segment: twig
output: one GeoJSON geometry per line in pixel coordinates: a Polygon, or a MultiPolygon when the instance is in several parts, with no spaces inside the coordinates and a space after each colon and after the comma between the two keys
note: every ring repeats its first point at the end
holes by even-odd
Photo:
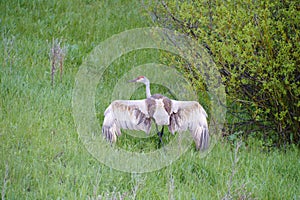
{"type": "Polygon", "coordinates": [[[9,168],[7,163],[6,162],[5,169],[5,173],[3,182],[2,193],[1,198],[2,196],[2,200],[5,200],[5,196],[6,190],[7,182],[9,178],[8,179],[9,172],[9,168]]]}
{"type": "Polygon", "coordinates": [[[234,159],[232,165],[232,169],[231,174],[228,185],[228,189],[227,194],[221,199],[224,200],[232,199],[231,193],[231,189],[233,184],[233,178],[236,172],[236,166],[238,162],[239,158],[238,157],[238,151],[242,144],[242,141],[238,141],[236,145],[234,156],[234,159]]]}
{"type": "Polygon", "coordinates": [[[14,63],[14,57],[16,56],[12,55],[16,53],[14,53],[15,45],[15,37],[13,36],[11,36],[11,38],[6,37],[6,36],[3,32],[2,37],[4,50],[3,52],[4,60],[3,64],[4,66],[8,65],[10,70],[10,72],[12,72],[12,68],[14,63]]]}
{"type": "Polygon", "coordinates": [[[174,190],[175,188],[173,175],[171,173],[170,175],[170,181],[169,190],[168,194],[169,192],[168,196],[169,200],[174,200],[175,199],[174,196],[174,190]]]}
{"type": "Polygon", "coordinates": [[[50,54],[51,68],[51,82],[52,88],[54,85],[54,78],[56,71],[57,68],[61,69],[60,70],[60,81],[62,81],[63,69],[64,60],[66,52],[66,49],[61,47],[61,41],[55,40],[53,38],[52,45],[50,54]]]}
{"type": "Polygon", "coordinates": [[[194,38],[196,38],[196,35],[192,29],[193,27],[193,25],[188,22],[185,26],[185,22],[184,22],[179,19],[174,15],[173,15],[171,11],[165,2],[165,1],[162,0],[161,2],[163,6],[171,18],[176,22],[182,27],[184,27],[188,29],[194,38]]]}

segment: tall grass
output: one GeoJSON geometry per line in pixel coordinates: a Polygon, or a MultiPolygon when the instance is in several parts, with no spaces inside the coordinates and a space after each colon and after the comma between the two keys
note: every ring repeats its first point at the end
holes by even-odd
{"type": "MultiPolygon", "coordinates": [[[[0,28],[1,32],[0,57],[0,145],[1,152],[0,167],[0,189],[2,199],[193,199],[221,199],[225,197],[237,199],[246,197],[255,199],[300,199],[299,149],[291,147],[285,152],[277,151],[265,152],[261,150],[259,143],[255,141],[242,144],[235,155],[236,145],[221,140],[206,158],[200,159],[197,152],[192,148],[179,159],[167,167],[155,172],[142,174],[133,174],[117,171],[98,162],[86,150],[78,137],[72,117],[71,99],[75,75],[82,61],[97,44],[114,34],[130,29],[152,25],[149,18],[144,15],[141,5],[134,1],[95,1],[91,0],[79,1],[20,1],[0,1],[0,28]],[[51,86],[51,64],[49,55],[53,39],[58,39],[67,48],[62,79],[51,86]],[[230,195],[226,195],[230,188],[230,195]]],[[[105,72],[104,91],[109,91],[116,80],[129,69],[121,66],[131,66],[155,60],[157,52],[148,51],[134,52],[118,60],[105,72]]],[[[100,124],[102,119],[102,109],[97,114],[100,124]]],[[[130,145],[130,141],[123,135],[123,143],[130,145]]]]}

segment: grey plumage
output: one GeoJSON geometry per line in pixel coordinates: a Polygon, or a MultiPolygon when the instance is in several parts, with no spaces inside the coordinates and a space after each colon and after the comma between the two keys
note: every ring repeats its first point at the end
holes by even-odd
{"type": "Polygon", "coordinates": [[[104,114],[105,116],[103,123],[102,130],[103,135],[108,141],[113,142],[117,141],[117,136],[121,136],[121,129],[140,130],[148,134],[150,132],[152,120],[158,126],[168,126],[169,132],[173,134],[176,132],[180,132],[189,130],[196,144],[196,148],[200,150],[204,150],[208,148],[209,140],[209,134],[207,120],[207,114],[201,105],[195,101],[180,101],[172,100],[160,94],[151,95],[150,90],[150,82],[146,77],[141,76],[131,81],[132,82],[143,82],[146,86],[146,90],[147,98],[142,100],[117,100],[112,102],[106,110],[104,114]]]}

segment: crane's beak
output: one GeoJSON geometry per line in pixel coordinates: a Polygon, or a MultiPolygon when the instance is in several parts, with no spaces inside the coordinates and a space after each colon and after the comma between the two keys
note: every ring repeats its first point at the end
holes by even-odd
{"type": "Polygon", "coordinates": [[[137,77],[136,79],[130,80],[127,82],[135,82],[139,79],[137,77]]]}

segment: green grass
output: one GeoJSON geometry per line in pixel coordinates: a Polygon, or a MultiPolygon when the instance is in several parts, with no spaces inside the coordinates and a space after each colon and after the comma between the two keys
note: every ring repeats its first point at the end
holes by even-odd
{"type": "MultiPolygon", "coordinates": [[[[238,161],[234,159],[235,146],[225,141],[220,141],[206,158],[200,159],[197,152],[192,148],[169,166],[158,171],[142,174],[133,174],[117,171],[100,163],[89,154],[78,137],[72,114],[72,92],[75,76],[83,60],[96,45],[112,35],[130,29],[152,25],[140,4],[134,1],[61,1],[12,1],[0,1],[0,28],[1,34],[0,53],[0,147],[1,151],[0,170],[0,192],[5,199],[96,199],[101,196],[106,199],[221,199],[227,194],[229,185],[231,186],[230,193],[235,200],[245,196],[258,199],[300,199],[300,150],[289,146],[286,152],[275,150],[268,152],[262,151],[258,142],[254,141],[242,145],[238,152],[238,161]],[[51,87],[49,52],[53,38],[60,39],[67,49],[62,83],[57,73],[54,87],[51,87]]],[[[126,66],[136,66],[143,63],[157,61],[158,52],[148,51],[132,52],[114,62],[105,73],[102,87],[104,92],[98,92],[98,98],[110,91],[117,79],[129,70],[126,66]]],[[[120,138],[121,146],[135,149],[149,144],[149,148],[155,148],[155,139],[143,140],[142,145],[132,146],[131,138],[124,135],[120,138]]],[[[99,123],[103,118],[103,104],[108,105],[110,98],[103,102],[97,102],[99,123]]],[[[141,88],[135,92],[136,97],[142,97],[145,91],[141,88]]],[[[164,91],[157,86],[154,90],[164,91]]]]}

